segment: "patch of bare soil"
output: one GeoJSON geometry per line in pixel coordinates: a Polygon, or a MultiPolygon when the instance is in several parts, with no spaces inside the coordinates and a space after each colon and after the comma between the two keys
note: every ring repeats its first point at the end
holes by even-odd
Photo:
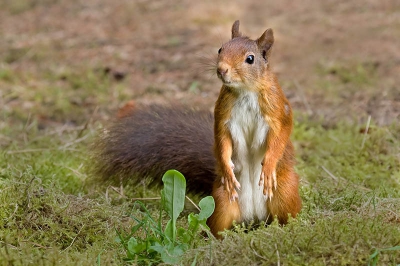
{"type": "MultiPolygon", "coordinates": [[[[27,51],[24,56],[8,63],[21,71],[40,71],[44,65],[51,64],[58,68],[79,69],[83,66],[106,69],[125,79],[126,91],[137,104],[162,103],[179,103],[198,108],[212,109],[221,85],[213,71],[214,56],[221,44],[229,39],[231,24],[238,18],[241,22],[241,31],[253,38],[257,38],[269,27],[273,28],[276,38],[272,59],[273,69],[279,76],[282,85],[294,108],[311,116],[322,117],[331,122],[349,118],[364,123],[369,114],[377,124],[387,124],[400,119],[400,2],[396,0],[338,1],[266,1],[244,0],[235,2],[224,0],[219,1],[159,0],[152,1],[138,0],[107,1],[103,0],[39,1],[13,1],[1,0],[0,5],[0,55],[3,60],[13,51],[27,51]],[[29,52],[41,55],[40,60],[30,57],[29,52]]],[[[115,105],[101,107],[114,111],[125,103],[121,102],[115,105]]]]}

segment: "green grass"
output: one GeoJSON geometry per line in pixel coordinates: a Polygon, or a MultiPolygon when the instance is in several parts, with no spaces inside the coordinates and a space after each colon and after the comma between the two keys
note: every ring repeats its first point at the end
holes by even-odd
{"type": "MultiPolygon", "coordinates": [[[[371,127],[370,133],[366,135],[359,132],[359,126],[339,124],[331,128],[324,128],[314,121],[304,121],[296,125],[293,137],[297,148],[298,162],[297,168],[302,180],[301,193],[304,205],[300,216],[283,228],[275,224],[248,232],[239,226],[234,232],[228,232],[224,241],[214,241],[208,246],[209,240],[201,240],[185,255],[183,264],[187,265],[196,260],[198,265],[208,265],[212,262],[218,265],[237,264],[243,265],[256,263],[294,265],[302,264],[329,265],[355,265],[366,264],[374,250],[400,246],[400,202],[399,143],[400,127],[396,124],[386,127],[371,127]]],[[[94,189],[85,185],[88,175],[84,168],[90,164],[90,145],[96,134],[93,123],[85,129],[81,127],[39,129],[35,120],[27,124],[23,123],[2,127],[0,132],[2,147],[0,158],[0,188],[1,192],[0,223],[0,249],[1,265],[73,264],[90,265],[100,260],[100,265],[123,264],[124,251],[116,241],[116,229],[128,229],[134,222],[126,217],[134,213],[131,201],[104,187],[94,189]]],[[[399,250],[381,252],[378,265],[395,265],[399,263],[399,250]]],[[[156,189],[149,191],[139,187],[126,189],[130,197],[158,194],[156,189]]],[[[157,201],[149,203],[149,207],[157,217],[159,206],[157,201]]]]}
{"type": "Polygon", "coordinates": [[[297,154],[299,162],[299,169],[300,173],[304,178],[312,183],[318,182],[322,178],[329,178],[338,183],[352,184],[356,184],[365,188],[365,190],[385,188],[392,192],[392,196],[399,195],[400,176],[399,161],[399,149],[400,127],[394,124],[386,127],[370,127],[368,134],[360,133],[360,127],[343,124],[336,125],[335,128],[325,129],[317,123],[304,123],[298,125],[293,137],[297,145],[297,154]]]}
{"type": "MultiPolygon", "coordinates": [[[[128,232],[135,222],[128,217],[141,215],[130,198],[160,195],[158,190],[141,186],[124,188],[124,197],[116,192],[116,188],[97,186],[87,182],[90,177],[87,170],[91,164],[91,145],[103,126],[96,118],[100,120],[121,101],[130,98],[124,91],[124,83],[113,79],[92,67],[82,67],[82,71],[41,66],[40,72],[28,71],[20,72],[6,64],[0,67],[0,84],[3,88],[1,101],[6,104],[0,111],[0,203],[0,265],[94,265],[124,265],[125,251],[116,240],[116,229],[128,232]]],[[[284,227],[274,225],[249,231],[239,225],[221,241],[198,238],[191,249],[184,255],[183,264],[210,265],[280,264],[285,265],[354,265],[367,264],[371,255],[379,250],[378,265],[399,265],[400,251],[395,248],[400,246],[400,126],[396,123],[386,126],[376,126],[372,120],[368,134],[363,133],[365,126],[347,122],[330,123],[302,118],[302,114],[296,114],[300,122],[296,122],[293,135],[298,163],[297,170],[301,178],[301,192],[303,207],[299,217],[284,227]]],[[[160,206],[158,200],[145,201],[154,218],[158,216],[160,206]]],[[[186,224],[186,218],[180,218],[177,223],[186,224]]]]}
{"type": "Polygon", "coordinates": [[[335,84],[350,84],[358,86],[369,85],[374,85],[377,81],[377,65],[371,62],[365,61],[367,62],[340,62],[320,63],[317,68],[317,72],[322,76],[326,76],[335,84]]]}
{"type": "MultiPolygon", "coordinates": [[[[79,265],[124,265],[125,251],[116,240],[118,230],[129,231],[135,222],[129,216],[141,215],[129,198],[159,195],[159,190],[142,187],[124,187],[125,197],[121,197],[113,188],[95,187],[86,182],[89,178],[87,168],[91,165],[90,146],[103,125],[94,121],[93,116],[97,106],[103,106],[109,103],[115,107],[119,101],[129,98],[123,92],[114,97],[113,92],[123,89],[124,84],[113,80],[94,68],[84,68],[82,72],[43,66],[40,72],[20,72],[3,64],[0,73],[0,82],[3,88],[2,101],[7,104],[0,112],[2,119],[0,126],[0,229],[0,265],[48,265],[52,264],[79,265]]],[[[301,122],[296,122],[293,137],[298,162],[297,170],[301,177],[301,194],[303,201],[303,208],[298,218],[283,227],[274,224],[266,228],[260,228],[249,231],[239,225],[235,230],[227,233],[223,241],[201,239],[184,255],[183,265],[191,264],[194,260],[199,265],[253,264],[257,262],[262,264],[307,265],[354,265],[367,264],[370,256],[380,249],[378,264],[395,265],[399,263],[400,251],[386,249],[400,246],[400,154],[400,125],[375,126],[372,120],[368,134],[362,133],[365,126],[342,122],[325,126],[323,121],[309,120],[298,113],[301,122]]],[[[158,200],[147,202],[149,210],[157,217],[160,206],[158,200]]],[[[186,218],[179,218],[178,223],[187,224],[186,218]]],[[[105,109],[99,111],[102,115],[106,114],[105,109]]]]}

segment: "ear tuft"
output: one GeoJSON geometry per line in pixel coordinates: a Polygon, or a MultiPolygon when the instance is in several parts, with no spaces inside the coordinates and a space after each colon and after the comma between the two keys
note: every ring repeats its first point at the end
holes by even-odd
{"type": "Polygon", "coordinates": [[[242,35],[239,31],[239,27],[240,23],[239,20],[236,20],[233,25],[232,28],[232,39],[236,38],[237,37],[241,37],[242,35]]]}
{"type": "MultiPolygon", "coordinates": [[[[260,38],[258,38],[256,42],[260,50],[264,51],[266,54],[266,56],[269,56],[272,47],[274,42],[273,30],[270,28],[266,30],[260,38]]],[[[263,55],[264,57],[264,52],[263,55]]]]}

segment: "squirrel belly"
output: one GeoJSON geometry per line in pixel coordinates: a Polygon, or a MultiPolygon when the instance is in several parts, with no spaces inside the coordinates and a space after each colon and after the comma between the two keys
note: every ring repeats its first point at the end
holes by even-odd
{"type": "Polygon", "coordinates": [[[266,146],[265,140],[269,127],[261,115],[260,109],[258,103],[257,94],[253,92],[244,92],[239,95],[232,109],[230,120],[227,122],[233,142],[234,147],[232,157],[232,161],[234,165],[234,173],[238,181],[242,185],[238,191],[238,200],[240,212],[240,220],[236,221],[240,223],[244,221],[249,222],[253,220],[263,221],[267,219],[267,214],[266,202],[267,198],[263,193],[263,189],[259,184],[259,178],[261,174],[262,167],[261,163],[265,154],[266,146]]]}
{"type": "Polygon", "coordinates": [[[96,160],[94,168],[95,176],[100,177],[103,181],[118,180],[136,183],[146,180],[152,185],[162,185],[162,176],[167,170],[176,169],[186,177],[188,190],[195,193],[210,195],[215,177],[215,159],[212,151],[213,143],[213,134],[212,127],[214,118],[210,112],[189,110],[182,107],[167,107],[153,105],[145,107],[136,108],[112,123],[100,137],[94,146],[96,160]]]}

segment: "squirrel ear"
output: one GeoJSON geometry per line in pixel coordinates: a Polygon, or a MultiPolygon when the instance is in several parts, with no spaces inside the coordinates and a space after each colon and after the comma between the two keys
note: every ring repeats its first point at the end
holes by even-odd
{"type": "Polygon", "coordinates": [[[239,20],[236,20],[233,25],[232,28],[232,39],[236,38],[237,37],[241,37],[242,35],[239,31],[239,27],[240,23],[239,20]]]}
{"type": "Polygon", "coordinates": [[[272,46],[274,42],[273,30],[270,28],[266,30],[261,37],[256,40],[256,42],[258,46],[262,51],[263,49],[263,53],[264,59],[270,53],[272,46]]]}

